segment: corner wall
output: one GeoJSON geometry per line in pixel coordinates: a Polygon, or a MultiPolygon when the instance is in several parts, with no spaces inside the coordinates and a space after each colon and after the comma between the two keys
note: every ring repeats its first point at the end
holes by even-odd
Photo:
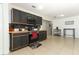
{"type": "Polygon", "coordinates": [[[2,25],[3,21],[1,20],[3,20],[2,11],[3,13],[2,8],[2,4],[0,4],[0,55],[3,54],[3,30],[2,25]]]}
{"type": "Polygon", "coordinates": [[[4,3],[0,4],[0,52],[1,56],[3,54],[8,54],[9,52],[9,35],[8,32],[9,34],[8,30],[9,26],[8,28],[8,21],[9,23],[8,18],[9,18],[8,11],[8,4],[7,3],[4,3]]]}
{"type": "Polygon", "coordinates": [[[3,28],[3,54],[8,54],[9,52],[9,42],[10,44],[9,39],[9,12],[8,5],[10,4],[6,3],[3,3],[3,26],[2,24],[3,28]]]}

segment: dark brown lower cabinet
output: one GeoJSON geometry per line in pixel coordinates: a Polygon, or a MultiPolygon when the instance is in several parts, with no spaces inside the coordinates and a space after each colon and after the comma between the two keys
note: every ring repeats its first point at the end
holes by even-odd
{"type": "Polygon", "coordinates": [[[13,37],[11,45],[11,47],[12,45],[11,50],[15,50],[21,47],[20,44],[21,46],[21,42],[19,41],[21,41],[20,37],[13,37]]]}
{"type": "MultiPolygon", "coordinates": [[[[10,51],[14,51],[27,46],[29,43],[29,32],[25,33],[10,33],[10,51]]],[[[38,41],[42,41],[46,39],[47,39],[47,31],[41,31],[40,30],[39,35],[38,41]]]]}
{"type": "Polygon", "coordinates": [[[22,36],[21,39],[21,46],[23,47],[27,45],[29,40],[28,34],[25,35],[27,36],[22,36]]]}
{"type": "Polygon", "coordinates": [[[46,39],[47,37],[47,31],[39,31],[39,37],[38,41],[42,41],[46,39]]]}
{"type": "Polygon", "coordinates": [[[21,48],[26,47],[28,45],[29,37],[29,33],[14,33],[16,34],[10,33],[10,51],[14,51],[21,48]]]}

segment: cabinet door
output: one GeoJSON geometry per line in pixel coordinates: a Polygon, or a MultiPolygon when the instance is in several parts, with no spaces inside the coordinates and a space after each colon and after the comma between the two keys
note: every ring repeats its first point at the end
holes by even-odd
{"type": "Polygon", "coordinates": [[[34,17],[37,25],[42,25],[42,17],[36,16],[34,17]]]}
{"type": "Polygon", "coordinates": [[[46,31],[40,31],[39,34],[39,41],[42,41],[46,39],[47,38],[47,34],[46,31]]]}
{"type": "Polygon", "coordinates": [[[21,36],[21,46],[23,47],[28,45],[29,41],[29,33],[25,33],[27,34],[24,34],[24,36],[21,36]]]}
{"type": "Polygon", "coordinates": [[[12,9],[12,16],[11,14],[12,18],[12,22],[20,22],[20,11],[15,9],[12,9]]]}
{"type": "Polygon", "coordinates": [[[18,33],[11,35],[10,33],[10,51],[13,51],[23,47],[27,46],[29,41],[29,33],[18,33]]]}
{"type": "Polygon", "coordinates": [[[47,35],[46,31],[43,31],[43,35],[44,33],[43,37],[44,41],[47,37],[47,35]]]}
{"type": "Polygon", "coordinates": [[[42,17],[38,17],[38,21],[37,21],[39,25],[42,25],[42,17]]]}
{"type": "Polygon", "coordinates": [[[20,37],[14,37],[13,40],[13,48],[14,50],[20,48],[21,46],[21,41],[20,37]]]}
{"type": "Polygon", "coordinates": [[[21,12],[21,23],[27,23],[27,14],[25,12],[21,12]]]}
{"type": "Polygon", "coordinates": [[[28,24],[33,24],[34,26],[35,22],[35,19],[34,19],[32,14],[28,14],[28,24]]]}
{"type": "Polygon", "coordinates": [[[43,39],[43,35],[45,34],[42,34],[41,30],[39,33],[39,40],[37,41],[42,41],[43,39]]]}
{"type": "Polygon", "coordinates": [[[37,25],[37,20],[38,20],[36,15],[33,15],[33,19],[35,20],[35,25],[37,25]]]}
{"type": "Polygon", "coordinates": [[[27,36],[22,36],[21,39],[21,45],[22,47],[27,46],[27,36]]]}

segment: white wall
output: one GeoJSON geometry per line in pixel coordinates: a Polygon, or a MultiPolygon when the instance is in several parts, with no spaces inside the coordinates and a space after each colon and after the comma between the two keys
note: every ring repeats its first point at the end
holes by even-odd
{"type": "Polygon", "coordinates": [[[8,54],[9,52],[9,43],[10,45],[9,38],[9,14],[8,3],[3,3],[3,54],[8,54]]]}
{"type": "MultiPolygon", "coordinates": [[[[73,16],[75,17],[70,17],[61,19],[57,19],[52,21],[53,25],[53,28],[56,28],[58,26],[61,30],[62,28],[62,36],[63,34],[63,29],[66,28],[75,28],[76,33],[75,31],[76,38],[79,38],[79,16],[73,16]],[[73,25],[65,25],[65,21],[72,21],[73,19],[74,23],[73,25]]],[[[73,33],[71,31],[67,31],[67,34],[70,35],[73,33]]]]}
{"type": "Polygon", "coordinates": [[[3,52],[3,34],[2,31],[3,33],[2,26],[2,18],[3,20],[2,15],[2,4],[0,4],[0,54],[4,53],[3,52]]]}
{"type": "Polygon", "coordinates": [[[0,54],[8,54],[9,52],[9,42],[8,29],[8,16],[9,18],[8,11],[8,4],[4,3],[6,4],[3,3],[1,4],[0,5],[0,54]]]}

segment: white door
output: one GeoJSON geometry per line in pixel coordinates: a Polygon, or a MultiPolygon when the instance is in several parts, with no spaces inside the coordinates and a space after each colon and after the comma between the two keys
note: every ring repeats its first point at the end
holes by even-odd
{"type": "Polygon", "coordinates": [[[53,27],[51,22],[49,20],[49,35],[52,36],[52,27],[53,27]]]}
{"type": "Polygon", "coordinates": [[[2,11],[2,4],[0,4],[0,54],[4,53],[3,52],[3,45],[2,47],[3,43],[3,36],[2,31],[3,33],[2,28],[3,28],[2,25],[2,18],[3,20],[2,11]]]}
{"type": "Polygon", "coordinates": [[[52,23],[50,21],[46,21],[46,23],[47,35],[50,36],[52,35],[52,23]]]}

